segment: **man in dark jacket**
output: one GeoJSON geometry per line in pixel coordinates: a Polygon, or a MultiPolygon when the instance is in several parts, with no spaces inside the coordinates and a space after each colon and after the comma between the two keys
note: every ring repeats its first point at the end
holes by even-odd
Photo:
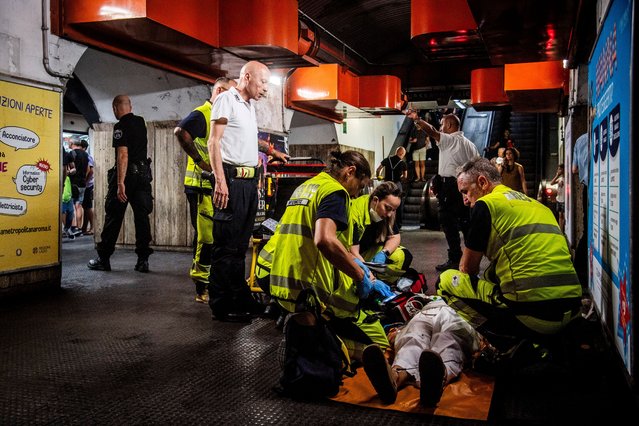
{"type": "MultiPolygon", "coordinates": [[[[384,169],[384,181],[391,181],[395,183],[402,192],[403,189],[402,184],[407,178],[407,170],[408,166],[404,160],[406,153],[406,149],[401,146],[396,149],[394,156],[387,157],[381,162],[376,171],[376,175],[379,176],[382,169],[384,169]]],[[[396,212],[396,218],[395,222],[398,228],[401,229],[403,218],[404,194],[402,193],[401,198],[401,203],[396,212]]]]}
{"type": "Polygon", "coordinates": [[[134,115],[129,97],[125,95],[117,95],[113,101],[113,109],[115,117],[120,121],[114,125],[113,140],[116,158],[116,166],[108,171],[108,190],[105,202],[105,223],[101,235],[101,240],[97,245],[98,257],[90,260],[88,264],[88,269],[110,271],[111,267],[109,259],[114,249],[129,201],[133,209],[136,239],[136,252],[138,259],[134,269],[139,272],[149,272],[148,258],[153,251],[149,246],[151,239],[149,216],[153,208],[153,202],[151,184],[150,161],[147,157],[147,134],[145,122],[142,117],[134,115]]]}

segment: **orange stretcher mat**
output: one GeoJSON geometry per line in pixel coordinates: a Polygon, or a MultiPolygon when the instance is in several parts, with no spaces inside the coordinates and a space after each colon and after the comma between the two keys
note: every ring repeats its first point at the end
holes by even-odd
{"type": "Polygon", "coordinates": [[[379,399],[363,369],[359,368],[356,375],[352,377],[346,377],[338,394],[332,400],[361,406],[413,413],[419,413],[456,418],[479,420],[487,420],[494,388],[494,377],[482,375],[473,371],[466,371],[461,374],[459,379],[447,385],[439,403],[435,409],[422,407],[419,401],[419,388],[409,385],[399,390],[396,402],[392,404],[383,404],[379,399]]]}

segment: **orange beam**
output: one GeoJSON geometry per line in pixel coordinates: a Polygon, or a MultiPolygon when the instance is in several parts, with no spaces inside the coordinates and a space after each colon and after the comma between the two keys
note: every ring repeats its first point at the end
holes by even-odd
{"type": "MultiPolygon", "coordinates": [[[[298,54],[298,0],[235,0],[233,1],[223,1],[220,7],[220,19],[223,29],[220,33],[220,46],[227,47],[263,45],[282,47],[298,54]]],[[[208,4],[200,7],[209,7],[208,4]]]]}
{"type": "Polygon", "coordinates": [[[129,19],[146,17],[147,0],[113,0],[109,1],[101,0],[64,0],[64,13],[66,23],[79,23],[109,21],[123,19],[129,19]]]}
{"type": "Polygon", "coordinates": [[[361,108],[369,107],[378,108],[390,108],[400,110],[402,104],[401,81],[398,77],[390,75],[378,75],[374,76],[359,76],[359,102],[358,106],[361,108]]]}
{"type": "Polygon", "coordinates": [[[205,7],[200,0],[181,0],[177,2],[169,2],[161,0],[64,0],[65,25],[82,24],[94,22],[113,22],[123,20],[133,20],[139,18],[145,18],[192,37],[214,47],[219,47],[219,31],[218,0],[208,0],[205,7]]]}
{"type": "Polygon", "coordinates": [[[477,25],[466,0],[447,0],[444,2],[440,0],[411,0],[411,38],[424,34],[447,32],[454,32],[477,29],[477,25]]]}
{"type": "Polygon", "coordinates": [[[338,98],[338,64],[324,64],[317,67],[299,68],[293,72],[291,76],[287,79],[288,99],[291,102],[317,100],[334,100],[338,98]]]}
{"type": "Polygon", "coordinates": [[[345,67],[339,66],[338,69],[338,95],[337,99],[353,106],[357,106],[359,103],[359,87],[358,78],[355,74],[351,72],[345,67]]]}
{"type": "Polygon", "coordinates": [[[147,0],[147,13],[149,18],[170,28],[204,42],[215,47],[221,46],[220,41],[220,16],[219,9],[224,9],[219,7],[219,0],[207,0],[205,3],[200,0],[181,0],[177,1],[151,0],[147,0]]]}
{"type": "Polygon", "coordinates": [[[504,67],[492,68],[476,69],[471,72],[471,103],[474,105],[478,104],[503,105],[508,104],[509,100],[504,90],[504,67]]]}
{"type": "Polygon", "coordinates": [[[565,82],[568,78],[567,70],[563,68],[563,64],[560,59],[559,61],[551,61],[527,63],[507,64],[504,67],[504,91],[552,89],[559,88],[564,89],[565,82]]]}

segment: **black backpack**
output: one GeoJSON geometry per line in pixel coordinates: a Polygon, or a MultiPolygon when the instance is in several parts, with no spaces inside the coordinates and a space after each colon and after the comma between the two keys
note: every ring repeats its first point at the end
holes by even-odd
{"type": "Polygon", "coordinates": [[[342,381],[343,374],[350,371],[350,364],[347,353],[343,350],[342,342],[329,327],[326,320],[320,314],[320,303],[314,288],[303,290],[297,300],[296,313],[289,315],[284,326],[284,338],[282,342],[283,354],[281,361],[282,370],[279,382],[280,386],[279,390],[282,394],[298,399],[309,400],[335,396],[338,392],[342,381]]]}

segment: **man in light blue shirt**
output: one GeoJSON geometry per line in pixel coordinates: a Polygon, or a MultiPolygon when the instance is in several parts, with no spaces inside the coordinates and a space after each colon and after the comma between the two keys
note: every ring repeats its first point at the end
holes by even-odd
{"type": "Polygon", "coordinates": [[[585,133],[576,140],[573,150],[572,171],[576,175],[578,172],[580,182],[587,186],[589,181],[589,140],[588,133],[585,133]]]}
{"type": "Polygon", "coordinates": [[[573,150],[572,169],[572,173],[579,176],[579,181],[583,184],[582,193],[583,225],[583,232],[577,243],[574,262],[576,271],[583,288],[588,288],[588,201],[589,193],[588,189],[589,179],[590,153],[589,134],[585,133],[576,140],[573,150]]]}

